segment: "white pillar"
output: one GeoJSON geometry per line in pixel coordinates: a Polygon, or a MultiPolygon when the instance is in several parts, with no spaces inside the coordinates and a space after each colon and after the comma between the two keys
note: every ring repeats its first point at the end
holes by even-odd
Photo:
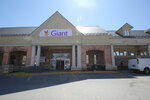
{"type": "Polygon", "coordinates": [[[34,66],[35,56],[36,46],[32,46],[32,53],[31,60],[31,64],[29,65],[34,66]]]}
{"type": "Polygon", "coordinates": [[[74,59],[76,58],[75,55],[75,45],[72,45],[72,67],[75,67],[76,60],[74,59]]]}
{"type": "Polygon", "coordinates": [[[79,44],[77,47],[77,67],[80,68],[81,68],[81,46],[79,44]]]}
{"type": "Polygon", "coordinates": [[[114,48],[112,44],[111,47],[111,51],[112,63],[112,67],[115,67],[115,61],[114,52],[114,48]]]}
{"type": "Polygon", "coordinates": [[[36,66],[40,66],[40,58],[41,50],[41,46],[38,46],[37,52],[36,65],[36,66]]]}
{"type": "Polygon", "coordinates": [[[150,45],[148,45],[148,50],[149,56],[150,58],[150,45]]]}

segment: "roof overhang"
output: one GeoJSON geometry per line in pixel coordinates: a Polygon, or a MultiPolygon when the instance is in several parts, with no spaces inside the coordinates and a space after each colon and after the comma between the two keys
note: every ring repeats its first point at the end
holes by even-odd
{"type": "Polygon", "coordinates": [[[143,32],[150,34],[150,28],[146,30],[143,32]]]}

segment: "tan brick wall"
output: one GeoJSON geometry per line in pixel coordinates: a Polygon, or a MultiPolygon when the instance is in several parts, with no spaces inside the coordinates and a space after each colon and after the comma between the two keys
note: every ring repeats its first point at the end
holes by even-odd
{"type": "Polygon", "coordinates": [[[110,54],[111,50],[110,52],[110,46],[106,45],[84,45],[81,47],[82,53],[82,66],[86,66],[86,51],[93,50],[99,50],[104,51],[104,55],[105,63],[106,66],[111,66],[112,65],[111,60],[111,52],[110,54]]]}

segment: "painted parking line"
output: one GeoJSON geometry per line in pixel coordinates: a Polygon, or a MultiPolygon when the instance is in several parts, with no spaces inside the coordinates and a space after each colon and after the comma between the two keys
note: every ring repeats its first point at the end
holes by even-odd
{"type": "Polygon", "coordinates": [[[6,75],[9,76],[19,76],[32,75],[43,75],[56,74],[70,74],[75,73],[73,74],[80,73],[119,73],[121,72],[113,71],[72,71],[70,72],[55,72],[41,73],[11,73],[6,75]]]}
{"type": "Polygon", "coordinates": [[[101,96],[97,96],[98,100],[101,100],[101,96]]]}
{"type": "Polygon", "coordinates": [[[67,100],[67,93],[65,92],[65,88],[62,88],[62,92],[63,94],[64,100],[67,100]]]}
{"type": "Polygon", "coordinates": [[[137,79],[145,81],[149,81],[150,83],[150,80],[148,78],[144,77],[137,77],[137,79]]]}

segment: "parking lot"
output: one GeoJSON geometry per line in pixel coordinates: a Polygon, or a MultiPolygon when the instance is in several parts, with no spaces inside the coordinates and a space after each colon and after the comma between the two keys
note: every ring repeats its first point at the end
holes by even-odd
{"type": "Polygon", "coordinates": [[[6,76],[0,77],[0,100],[42,100],[40,99],[47,100],[149,100],[150,96],[149,94],[150,92],[150,75],[141,74],[137,74],[126,72],[104,72],[76,73],[61,73],[57,72],[59,73],[47,74],[40,74],[28,75],[24,75],[6,76]]]}

